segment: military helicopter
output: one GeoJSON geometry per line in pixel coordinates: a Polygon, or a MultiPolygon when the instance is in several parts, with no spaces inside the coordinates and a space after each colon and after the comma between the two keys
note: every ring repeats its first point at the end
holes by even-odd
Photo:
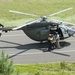
{"type": "MultiPolygon", "coordinates": [[[[0,28],[0,30],[7,32],[10,31],[19,30],[23,30],[26,35],[30,38],[36,41],[38,41],[42,42],[43,41],[47,41],[47,40],[49,33],[53,30],[51,30],[54,26],[54,30],[57,31],[60,36],[60,39],[65,39],[71,36],[73,36],[73,35],[75,32],[75,30],[72,28],[68,26],[66,26],[68,25],[63,22],[62,22],[58,21],[60,22],[55,22],[48,19],[47,16],[44,16],[43,15],[40,19],[34,20],[26,23],[26,24],[20,26],[14,27],[12,27],[8,28],[10,27],[4,28],[0,28]]],[[[9,10],[9,12],[20,14],[24,14],[30,16],[37,16],[37,15],[26,13],[12,10],[9,10]]],[[[63,10],[62,10],[53,14],[49,15],[48,16],[51,16],[50,17],[58,14],[69,10],[73,8],[68,8],[63,10]]]]}

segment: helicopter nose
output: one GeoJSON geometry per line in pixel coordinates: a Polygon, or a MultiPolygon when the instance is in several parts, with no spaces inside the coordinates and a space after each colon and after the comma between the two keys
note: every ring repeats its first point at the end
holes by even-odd
{"type": "Polygon", "coordinates": [[[67,31],[70,36],[73,36],[75,33],[75,29],[71,28],[67,30],[67,31]]]}

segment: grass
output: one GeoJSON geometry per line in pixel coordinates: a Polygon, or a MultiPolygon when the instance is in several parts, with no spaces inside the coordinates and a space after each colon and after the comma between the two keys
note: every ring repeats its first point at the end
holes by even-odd
{"type": "Polygon", "coordinates": [[[75,14],[75,8],[74,10],[75,5],[75,1],[73,0],[39,0],[41,1],[37,0],[6,0],[8,1],[4,0],[0,0],[0,23],[4,24],[6,26],[13,26],[14,25],[15,26],[20,25],[26,23],[26,22],[31,20],[32,19],[38,19],[39,16],[43,16],[46,15],[46,16],[61,10],[64,9],[71,7],[73,8],[73,9],[60,14],[52,17],[50,18],[54,18],[63,20],[75,23],[75,19],[74,16],[75,18],[74,12],[75,14]],[[34,17],[23,15],[10,13],[9,10],[15,10],[24,12],[29,13],[30,13],[38,15],[38,17],[34,17]]]}
{"type": "Polygon", "coordinates": [[[61,63],[53,63],[39,64],[32,64],[20,65],[16,65],[17,70],[19,71],[20,75],[75,75],[75,63],[59,62],[61,63]]]}

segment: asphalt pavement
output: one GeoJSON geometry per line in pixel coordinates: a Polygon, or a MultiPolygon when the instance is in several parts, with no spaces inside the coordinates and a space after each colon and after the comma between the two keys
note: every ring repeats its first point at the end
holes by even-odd
{"type": "Polygon", "coordinates": [[[42,44],[39,42],[33,40],[26,36],[26,34],[22,33],[24,32],[20,30],[18,31],[13,31],[6,33],[3,32],[2,36],[0,38],[0,54],[2,51],[6,52],[4,53],[9,55],[9,59],[11,60],[12,58],[14,62],[14,64],[28,64],[35,63],[33,64],[38,63],[43,63],[58,62],[66,61],[69,62],[74,62],[75,60],[75,38],[73,37],[71,37],[67,39],[60,41],[61,47],[61,49],[55,49],[50,52],[46,52],[46,51],[48,48],[48,43],[46,41],[42,44]]]}

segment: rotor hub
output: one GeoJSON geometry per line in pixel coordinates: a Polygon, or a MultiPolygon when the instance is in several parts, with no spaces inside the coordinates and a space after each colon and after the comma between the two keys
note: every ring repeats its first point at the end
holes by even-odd
{"type": "Polygon", "coordinates": [[[47,16],[42,16],[41,19],[42,17],[42,21],[46,21],[47,20],[47,16]]]}

